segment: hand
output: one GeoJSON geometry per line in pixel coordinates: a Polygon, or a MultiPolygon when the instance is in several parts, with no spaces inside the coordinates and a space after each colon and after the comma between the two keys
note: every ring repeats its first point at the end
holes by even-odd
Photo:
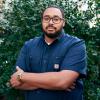
{"type": "Polygon", "coordinates": [[[21,85],[22,83],[22,82],[18,80],[18,75],[23,72],[24,72],[22,69],[17,66],[16,68],[16,72],[11,76],[10,82],[11,86],[15,88],[16,87],[21,85]]]}
{"type": "Polygon", "coordinates": [[[74,89],[75,89],[75,85],[77,84],[73,83],[68,89],[65,89],[70,92],[74,89]]]}

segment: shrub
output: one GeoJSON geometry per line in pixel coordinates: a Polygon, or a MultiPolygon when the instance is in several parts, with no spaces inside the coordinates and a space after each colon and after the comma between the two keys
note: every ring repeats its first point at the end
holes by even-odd
{"type": "MultiPolygon", "coordinates": [[[[5,17],[6,21],[2,26],[3,29],[5,34],[0,35],[0,39],[4,42],[0,43],[0,93],[1,97],[3,95],[5,96],[7,100],[14,100],[16,97],[19,100],[18,96],[21,94],[17,91],[13,89],[9,86],[8,82],[13,71],[13,67],[16,61],[16,59],[21,48],[24,42],[29,39],[39,35],[41,34],[41,13],[43,9],[49,5],[54,4],[58,5],[63,8],[64,8],[65,12],[65,16],[66,22],[65,31],[70,34],[75,35],[79,37],[84,39],[86,42],[88,58],[88,72],[87,70],[88,75],[85,81],[85,89],[84,93],[85,97],[86,100],[99,100],[100,98],[100,85],[99,87],[100,81],[100,70],[99,65],[100,67],[100,60],[99,62],[100,56],[100,40],[99,29],[100,27],[99,22],[99,18],[96,18],[96,22],[95,27],[90,28],[88,22],[92,20],[94,16],[95,16],[99,13],[98,9],[99,1],[97,2],[95,2],[95,7],[93,8],[92,9],[93,1],[91,0],[87,2],[89,7],[87,11],[79,11],[77,4],[77,2],[73,2],[69,0],[43,0],[26,0],[28,1],[22,0],[15,0],[11,3],[10,4],[10,10],[5,9],[4,12],[5,17]]],[[[20,95],[20,97],[20,100],[22,99],[20,95]]]]}

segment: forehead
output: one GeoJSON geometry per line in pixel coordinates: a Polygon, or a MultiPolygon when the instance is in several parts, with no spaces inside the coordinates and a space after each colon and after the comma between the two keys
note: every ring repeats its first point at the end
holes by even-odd
{"type": "Polygon", "coordinates": [[[48,8],[44,11],[43,16],[48,15],[52,17],[54,16],[58,16],[62,17],[62,13],[61,13],[60,9],[56,8],[48,8]]]}

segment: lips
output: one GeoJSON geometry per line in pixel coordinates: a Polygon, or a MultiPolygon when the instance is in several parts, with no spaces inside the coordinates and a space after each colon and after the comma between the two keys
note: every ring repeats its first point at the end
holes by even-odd
{"type": "Polygon", "coordinates": [[[47,30],[55,30],[55,27],[47,27],[47,30]]]}
{"type": "Polygon", "coordinates": [[[52,33],[53,32],[54,34],[55,30],[56,29],[47,29],[48,32],[52,33]]]}
{"type": "Polygon", "coordinates": [[[50,30],[51,31],[55,29],[53,28],[49,28],[46,30],[50,30]]]}

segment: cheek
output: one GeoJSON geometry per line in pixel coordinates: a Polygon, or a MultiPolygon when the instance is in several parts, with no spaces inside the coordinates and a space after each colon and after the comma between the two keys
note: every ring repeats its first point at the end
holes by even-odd
{"type": "Polygon", "coordinates": [[[42,28],[45,29],[46,29],[46,26],[48,26],[44,23],[42,23],[42,28]]]}
{"type": "Polygon", "coordinates": [[[64,25],[57,25],[56,28],[58,30],[64,27],[62,26],[64,25]]]}

